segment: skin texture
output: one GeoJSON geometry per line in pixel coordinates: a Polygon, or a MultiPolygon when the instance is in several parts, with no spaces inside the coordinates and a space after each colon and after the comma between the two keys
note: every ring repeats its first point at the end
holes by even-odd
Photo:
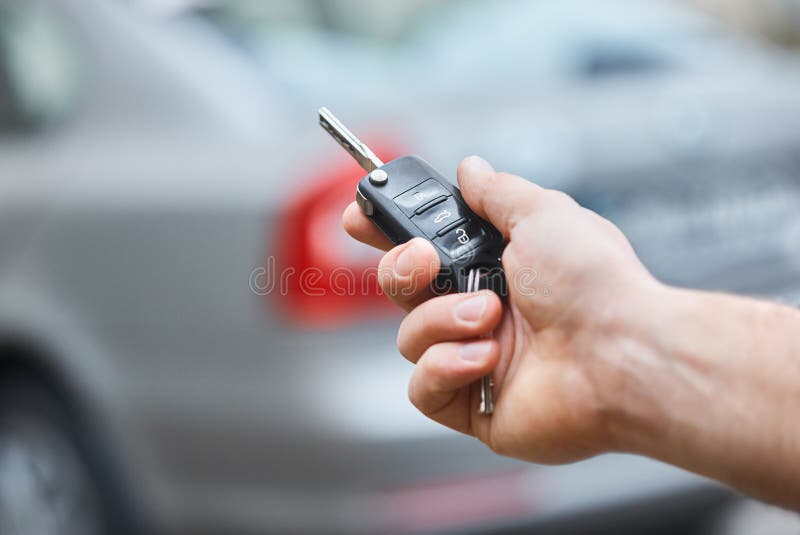
{"type": "Polygon", "coordinates": [[[438,272],[438,257],[430,242],[418,238],[395,248],[352,203],[342,216],[345,228],[354,238],[388,252],[379,264],[385,293],[408,313],[399,329],[397,343],[402,355],[416,365],[408,389],[410,401],[428,417],[457,431],[475,436],[497,453],[539,463],[565,463],[612,451],[642,454],[715,478],[754,496],[788,507],[800,508],[800,428],[795,421],[800,402],[800,313],[792,308],[743,298],[671,288],[655,280],[639,260],[619,228],[560,192],[544,189],[522,178],[495,171],[487,162],[473,155],[460,164],[457,178],[464,198],[474,211],[494,224],[509,240],[502,259],[511,292],[506,306],[491,292],[434,296],[428,286],[438,272]],[[478,414],[479,390],[476,381],[492,372],[495,384],[495,413],[490,416],[478,414]]]}

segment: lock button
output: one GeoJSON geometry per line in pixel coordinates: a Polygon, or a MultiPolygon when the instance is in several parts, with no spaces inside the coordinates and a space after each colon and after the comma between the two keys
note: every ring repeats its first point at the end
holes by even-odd
{"type": "Polygon", "coordinates": [[[418,209],[422,211],[429,205],[436,204],[431,201],[443,199],[450,196],[450,192],[443,187],[437,180],[431,178],[398,196],[394,200],[395,204],[409,217],[414,216],[418,209]]]}
{"type": "Polygon", "coordinates": [[[459,258],[465,255],[484,241],[487,235],[486,231],[480,223],[470,220],[466,220],[456,225],[451,225],[445,234],[435,239],[434,242],[438,246],[449,256],[454,259],[459,258]]]}

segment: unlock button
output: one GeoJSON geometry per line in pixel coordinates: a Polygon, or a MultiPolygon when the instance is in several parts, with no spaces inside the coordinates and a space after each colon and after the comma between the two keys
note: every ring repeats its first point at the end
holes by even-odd
{"type": "Polygon", "coordinates": [[[484,229],[480,224],[473,221],[465,221],[457,225],[453,226],[442,236],[433,241],[449,256],[454,259],[461,257],[476,247],[484,240],[486,233],[484,229]]]}

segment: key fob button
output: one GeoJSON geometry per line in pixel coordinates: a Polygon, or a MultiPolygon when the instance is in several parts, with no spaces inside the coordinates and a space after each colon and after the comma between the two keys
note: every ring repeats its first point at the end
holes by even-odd
{"type": "Polygon", "coordinates": [[[437,236],[442,236],[446,234],[452,230],[457,226],[462,225],[467,222],[467,218],[462,217],[442,228],[437,231],[437,236]]]}
{"type": "Polygon", "coordinates": [[[461,207],[453,197],[449,197],[445,201],[436,204],[420,214],[415,216],[412,220],[428,238],[432,239],[436,237],[439,231],[451,225],[464,217],[461,207]]]}
{"type": "Polygon", "coordinates": [[[409,217],[415,215],[416,210],[423,207],[435,199],[442,196],[447,197],[451,193],[436,180],[432,178],[421,183],[413,188],[398,196],[394,200],[395,204],[409,217]]]}
{"type": "Polygon", "coordinates": [[[447,196],[442,195],[435,198],[429,202],[421,206],[414,211],[415,215],[421,214],[427,210],[444,201],[447,199],[447,196]]]}
{"type": "Polygon", "coordinates": [[[466,254],[482,243],[486,239],[487,232],[479,222],[468,220],[461,224],[454,226],[446,233],[442,236],[435,239],[434,242],[449,256],[454,259],[458,258],[466,254]]]}

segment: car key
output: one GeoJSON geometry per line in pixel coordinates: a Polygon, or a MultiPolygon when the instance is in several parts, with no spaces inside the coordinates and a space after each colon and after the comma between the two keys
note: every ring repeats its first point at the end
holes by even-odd
{"type": "MultiPolygon", "coordinates": [[[[359,164],[368,174],[360,180],[356,188],[356,200],[363,213],[397,246],[415,237],[421,237],[433,242],[440,259],[441,267],[433,288],[438,294],[452,291],[467,292],[490,289],[503,298],[507,295],[507,284],[500,260],[505,244],[502,234],[488,222],[479,217],[467,206],[458,189],[422,159],[414,155],[400,157],[387,163],[382,162],[368,147],[355,136],[325,107],[319,109],[319,123],[359,164]]],[[[486,375],[481,382],[480,414],[491,414],[494,408],[491,376],[486,375]]]]}

